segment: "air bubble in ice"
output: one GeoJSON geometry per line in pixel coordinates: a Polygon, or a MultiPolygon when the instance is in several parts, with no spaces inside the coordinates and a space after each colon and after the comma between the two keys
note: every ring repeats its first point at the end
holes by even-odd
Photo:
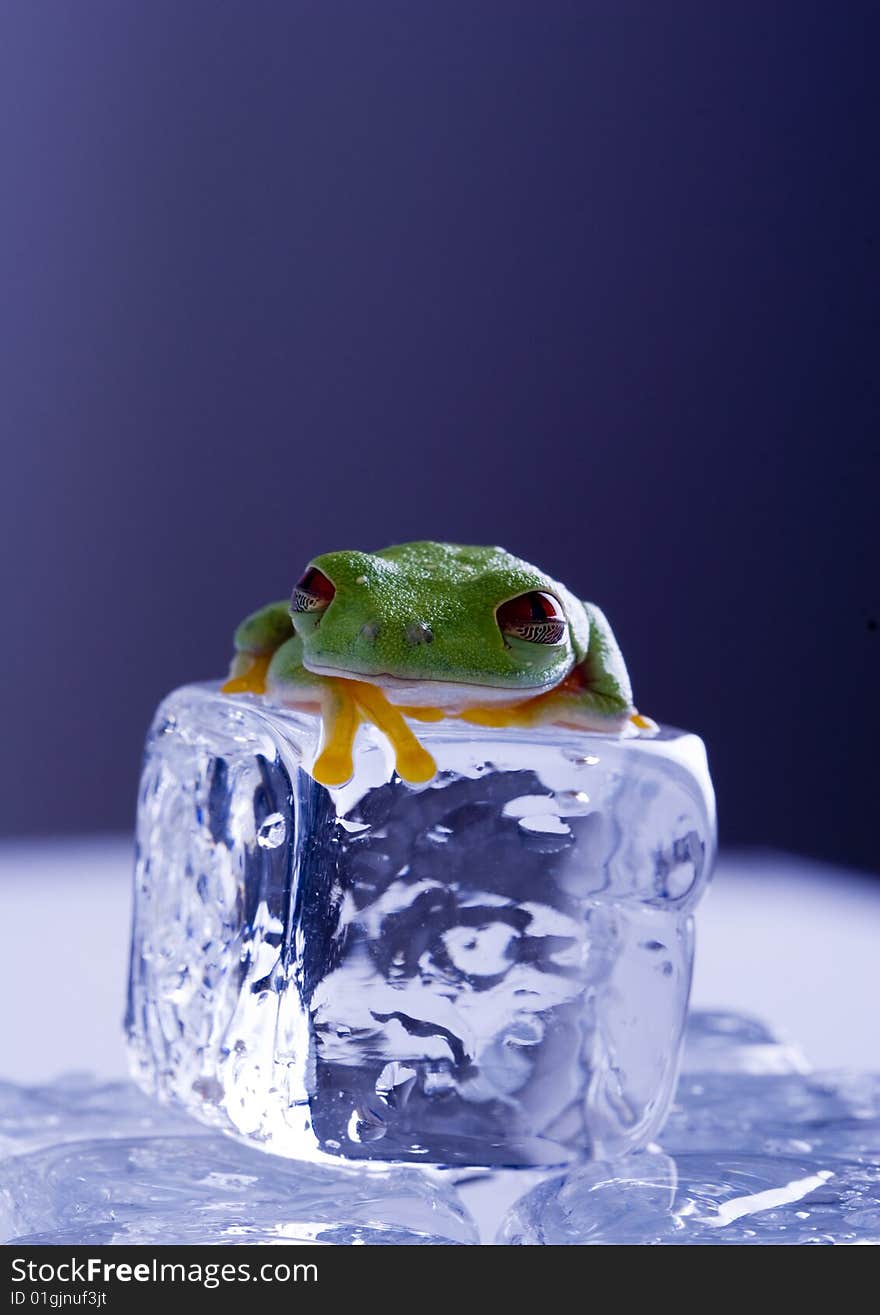
{"type": "Polygon", "coordinates": [[[511,1045],[530,1047],[538,1044],[543,1040],[546,1028],[537,1016],[527,1016],[518,1019],[508,1027],[505,1039],[506,1044],[511,1045]]]}
{"type": "Polygon", "coordinates": [[[580,814],[588,814],[591,810],[591,803],[590,796],[582,790],[566,790],[558,793],[557,798],[559,806],[559,811],[562,816],[576,816],[580,814]]]}
{"type": "Polygon", "coordinates": [[[505,972],[511,967],[512,959],[510,953],[511,944],[517,938],[514,930],[507,922],[494,922],[482,927],[457,926],[444,933],[442,939],[451,960],[455,967],[467,975],[489,977],[505,972]]]}
{"type": "Polygon", "coordinates": [[[568,760],[577,765],[594,766],[600,764],[600,758],[592,754],[585,754],[580,750],[565,750],[564,755],[568,760]]]}
{"type": "Polygon", "coordinates": [[[448,1063],[441,1062],[439,1063],[425,1065],[422,1074],[422,1089],[425,1095],[430,1097],[442,1095],[453,1091],[456,1085],[454,1076],[448,1063]]]}
{"type": "Polygon", "coordinates": [[[286,838],[287,828],[285,819],[281,813],[275,812],[268,816],[260,827],[257,836],[258,844],[265,849],[274,849],[280,846],[286,838]]]}
{"type": "Polygon", "coordinates": [[[394,1108],[402,1108],[406,1103],[418,1076],[414,1069],[397,1061],[385,1065],[376,1081],[375,1088],[376,1094],[394,1108]]]}
{"type": "Polygon", "coordinates": [[[212,1076],[196,1078],[191,1085],[192,1092],[208,1103],[220,1103],[224,1095],[224,1089],[219,1080],[212,1076]]]}
{"type": "Polygon", "coordinates": [[[352,1142],[359,1143],[372,1142],[384,1138],[387,1132],[387,1125],[381,1115],[374,1109],[364,1106],[359,1106],[352,1111],[347,1128],[347,1135],[352,1142]]]}
{"type": "Polygon", "coordinates": [[[571,831],[568,825],[558,816],[547,814],[538,814],[520,818],[518,824],[521,830],[531,834],[541,834],[565,836],[571,836],[571,831]]]}

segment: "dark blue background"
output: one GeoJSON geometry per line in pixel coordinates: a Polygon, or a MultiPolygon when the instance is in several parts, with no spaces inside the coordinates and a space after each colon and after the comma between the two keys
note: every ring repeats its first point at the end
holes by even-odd
{"type": "Polygon", "coordinates": [[[285,594],[313,552],[423,537],[501,543],[537,562],[607,609],[627,655],[641,708],[702,732],[710,747],[725,841],[780,845],[869,867],[880,864],[877,752],[880,589],[877,551],[876,4],[797,3],[454,2],[5,1],[0,9],[2,558],[2,830],[11,834],[130,826],[141,738],[156,701],[172,685],[224,671],[232,626],[252,605],[285,594]]]}

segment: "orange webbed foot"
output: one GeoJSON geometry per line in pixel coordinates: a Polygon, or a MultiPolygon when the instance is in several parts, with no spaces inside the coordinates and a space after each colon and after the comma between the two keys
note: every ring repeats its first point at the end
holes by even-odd
{"type": "Polygon", "coordinates": [[[250,663],[243,672],[229,678],[221,687],[221,692],[227,694],[242,694],[246,693],[261,694],[266,693],[266,676],[272,655],[255,655],[250,659],[250,663]]]}

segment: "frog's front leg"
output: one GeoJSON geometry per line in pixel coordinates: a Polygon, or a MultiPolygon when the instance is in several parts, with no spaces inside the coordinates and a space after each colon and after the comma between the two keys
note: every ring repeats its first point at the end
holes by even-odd
{"type": "Polygon", "coordinates": [[[354,739],[361,720],[361,712],[350,692],[345,688],[350,682],[339,680],[326,682],[321,699],[323,734],[322,748],[314,763],[312,774],[315,780],[326,786],[340,786],[348,782],[354,773],[353,752],[354,739]]]}
{"type": "Polygon", "coordinates": [[[266,688],[270,696],[279,703],[311,709],[320,713],[322,726],[322,743],[312,770],[313,779],[326,786],[340,786],[350,780],[354,772],[353,747],[358,727],[364,718],[363,711],[354,695],[354,682],[338,678],[321,676],[308,670],[303,663],[303,640],[295,634],[280,647],[272,658],[266,676],[266,688]]]}
{"type": "Polygon", "coordinates": [[[395,752],[397,770],[402,778],[412,783],[429,781],[436,774],[436,765],[409,729],[401,713],[388,702],[380,688],[356,680],[322,676],[308,671],[302,663],[303,641],[295,635],[281,647],[271,661],[267,675],[267,687],[270,695],[279,702],[320,709],[323,729],[322,746],[311,771],[316,781],[327,786],[344,785],[353,775],[353,744],[358,727],[362,721],[372,722],[390,740],[395,752]]]}
{"type": "Polygon", "coordinates": [[[261,694],[266,691],[268,670],[274,654],[294,635],[288,601],[282,601],[262,607],[245,618],[234,632],[234,653],[228,679],[221,688],[226,694],[252,693],[261,694]]]}
{"type": "Polygon", "coordinates": [[[303,664],[303,644],[300,636],[294,635],[277,650],[272,658],[266,674],[266,687],[271,697],[280,703],[320,710],[323,734],[322,746],[314,765],[312,774],[319,783],[329,786],[343,785],[353,774],[353,745],[358,726],[363,717],[349,689],[350,682],[321,676],[307,670],[303,664]]]}

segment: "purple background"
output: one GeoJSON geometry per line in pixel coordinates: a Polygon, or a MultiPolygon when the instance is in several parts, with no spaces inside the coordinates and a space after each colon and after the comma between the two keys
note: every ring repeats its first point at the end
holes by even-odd
{"type": "Polygon", "coordinates": [[[6,834],[129,827],[140,746],[154,704],[173,685],[224,671],[233,624],[254,605],[285,594],[313,552],[421,537],[502,542],[601,604],[618,630],[643,710],[705,734],[719,794],[724,842],[771,844],[878,868],[876,761],[880,595],[877,543],[877,6],[869,3],[564,3],[560,0],[405,3],[5,0],[0,10],[0,391],[3,642],[0,830],[6,834]]]}

